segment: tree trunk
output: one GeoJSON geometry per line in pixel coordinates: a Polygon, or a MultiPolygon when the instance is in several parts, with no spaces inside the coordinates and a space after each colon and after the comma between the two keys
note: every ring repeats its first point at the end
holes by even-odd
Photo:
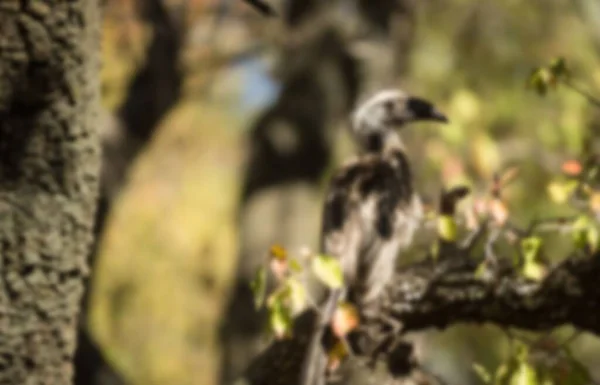
{"type": "Polygon", "coordinates": [[[73,375],[72,362],[76,341],[76,328],[84,279],[88,271],[86,260],[92,240],[92,230],[97,199],[100,162],[96,129],[99,103],[98,70],[99,38],[99,4],[95,0],[54,1],[1,1],[0,9],[0,287],[0,384],[71,384],[73,375]]]}

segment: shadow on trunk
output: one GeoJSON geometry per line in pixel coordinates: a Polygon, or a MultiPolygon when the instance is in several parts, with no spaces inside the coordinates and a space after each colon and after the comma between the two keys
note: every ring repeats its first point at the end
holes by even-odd
{"type": "MultiPolygon", "coordinates": [[[[178,63],[184,31],[181,17],[175,17],[166,8],[161,0],[147,0],[139,3],[139,11],[143,22],[150,24],[153,30],[153,36],[147,47],[145,62],[134,76],[129,86],[125,102],[115,116],[105,119],[106,124],[103,128],[103,160],[100,198],[94,230],[95,244],[89,257],[91,273],[83,300],[83,309],[78,337],[78,347],[75,358],[75,385],[113,385],[125,383],[124,379],[111,367],[88,329],[88,320],[90,292],[93,288],[99,244],[102,239],[106,224],[106,220],[111,210],[113,200],[126,182],[128,172],[138,154],[149,142],[163,118],[178,101],[181,93],[182,75],[178,67],[178,63]]],[[[178,16],[184,13],[178,11],[178,16]]]]}

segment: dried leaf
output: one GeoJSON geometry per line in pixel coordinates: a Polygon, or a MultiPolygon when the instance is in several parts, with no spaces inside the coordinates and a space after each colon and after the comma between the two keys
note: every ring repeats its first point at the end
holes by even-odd
{"type": "Polygon", "coordinates": [[[327,370],[330,372],[335,371],[340,365],[344,358],[346,358],[349,354],[346,343],[345,345],[343,341],[338,340],[334,346],[329,350],[327,355],[328,359],[327,370]]]}
{"type": "Polygon", "coordinates": [[[356,329],[360,322],[359,313],[356,307],[350,303],[346,302],[339,304],[334,313],[332,320],[331,326],[334,333],[337,337],[344,337],[350,332],[356,329]]]}
{"type": "Polygon", "coordinates": [[[483,198],[479,197],[474,200],[474,204],[473,207],[475,211],[475,212],[479,217],[483,217],[488,214],[489,209],[489,205],[487,200],[483,198]]]}
{"type": "Polygon", "coordinates": [[[576,160],[570,160],[565,162],[564,162],[561,167],[562,172],[567,175],[575,177],[580,175],[583,170],[583,168],[580,162],[576,160]]]}
{"type": "Polygon", "coordinates": [[[270,256],[272,259],[283,260],[287,260],[288,256],[287,250],[283,247],[280,245],[272,245],[270,249],[270,256]]]}
{"type": "Polygon", "coordinates": [[[495,223],[501,226],[506,223],[509,216],[509,212],[507,206],[501,199],[495,198],[489,202],[489,206],[490,214],[495,223]]]}
{"type": "Polygon", "coordinates": [[[283,260],[275,258],[272,258],[269,264],[270,268],[270,269],[273,274],[276,278],[278,280],[283,280],[285,277],[288,271],[288,264],[287,260],[283,260]]]}
{"type": "Polygon", "coordinates": [[[600,214],[600,192],[593,192],[591,196],[589,202],[590,209],[596,214],[600,214]]]}
{"type": "Polygon", "coordinates": [[[471,207],[466,210],[465,214],[466,228],[469,230],[473,230],[477,229],[480,225],[480,220],[478,216],[474,207],[471,207]]]}
{"type": "Polygon", "coordinates": [[[519,174],[520,171],[518,166],[514,166],[510,167],[505,170],[499,175],[498,182],[500,188],[504,188],[505,187],[516,179],[519,174]]]}

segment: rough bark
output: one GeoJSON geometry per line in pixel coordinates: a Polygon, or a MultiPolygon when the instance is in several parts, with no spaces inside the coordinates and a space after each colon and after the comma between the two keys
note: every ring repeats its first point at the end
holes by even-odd
{"type": "Polygon", "coordinates": [[[83,280],[88,271],[86,259],[92,240],[92,229],[96,206],[100,162],[97,137],[99,28],[99,6],[97,1],[4,1],[0,3],[0,323],[0,384],[72,384],[72,359],[76,343],[76,328],[83,288],[83,280]]]}
{"type": "MultiPolygon", "coordinates": [[[[597,284],[597,278],[600,273],[600,255],[575,255],[552,267],[546,277],[540,282],[526,280],[516,271],[510,267],[481,278],[476,272],[480,263],[464,254],[455,254],[436,262],[429,260],[398,269],[393,282],[379,302],[368,309],[361,309],[361,328],[350,338],[357,357],[348,362],[348,366],[355,366],[361,362],[377,360],[386,364],[388,377],[385,383],[400,383],[414,381],[415,376],[423,376],[421,369],[412,355],[411,346],[401,341],[396,348],[392,348],[394,344],[399,342],[404,334],[433,328],[442,329],[461,323],[489,323],[502,327],[518,328],[533,331],[546,331],[560,326],[569,325],[600,336],[600,314],[596,311],[600,306],[600,290],[597,284]]],[[[298,373],[315,317],[313,311],[307,311],[296,320],[293,339],[275,342],[255,359],[239,384],[293,384],[298,382],[298,373]]]]}
{"type": "MultiPolygon", "coordinates": [[[[89,296],[94,284],[94,266],[96,266],[98,249],[114,199],[126,183],[128,172],[136,157],[149,142],[164,117],[178,101],[181,94],[182,76],[178,63],[185,30],[182,18],[173,16],[161,0],[149,0],[139,3],[139,10],[142,21],[152,26],[153,35],[146,50],[146,57],[144,62],[133,76],[123,105],[114,116],[108,116],[103,122],[102,148],[103,156],[99,204],[94,227],[95,241],[89,257],[92,273],[86,287],[83,300],[83,313],[81,319],[75,363],[75,383],[79,385],[116,385],[123,384],[124,380],[109,364],[88,329],[89,296]]],[[[182,16],[184,12],[178,12],[177,16],[182,16]]]]}

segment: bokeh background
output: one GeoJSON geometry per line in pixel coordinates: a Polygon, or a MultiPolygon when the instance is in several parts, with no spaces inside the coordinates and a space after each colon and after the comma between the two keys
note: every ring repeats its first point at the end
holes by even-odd
{"type": "MultiPolygon", "coordinates": [[[[85,340],[77,366],[97,375],[93,383],[211,385],[236,374],[262,342],[254,336],[260,330],[252,316],[245,284],[271,243],[280,243],[292,249],[305,245],[314,247],[318,229],[320,198],[328,174],[352,149],[343,129],[350,106],[374,89],[395,85],[436,102],[452,121],[444,127],[422,124],[406,131],[406,139],[415,163],[419,187],[425,197],[434,198],[442,185],[465,182],[482,191],[495,171],[517,164],[520,174],[505,192],[512,217],[521,224],[539,215],[564,214],[566,209],[550,200],[545,189],[564,161],[578,155],[599,133],[598,112],[580,95],[561,88],[543,98],[525,86],[531,70],[557,56],[567,57],[577,84],[593,93],[600,90],[600,3],[596,0],[519,0],[271,1],[279,17],[266,17],[239,0],[106,0],[102,37],[102,92],[105,111],[100,128],[105,150],[102,198],[90,293],[86,301],[85,340]],[[105,373],[115,372],[120,381],[105,373]]],[[[470,364],[475,360],[491,368],[507,352],[504,334],[494,327],[466,325],[418,337],[420,355],[451,384],[477,384],[470,364]]],[[[574,342],[574,349],[600,379],[599,342],[586,335],[574,342]]],[[[549,257],[558,258],[565,246],[557,239],[549,257]]]]}

